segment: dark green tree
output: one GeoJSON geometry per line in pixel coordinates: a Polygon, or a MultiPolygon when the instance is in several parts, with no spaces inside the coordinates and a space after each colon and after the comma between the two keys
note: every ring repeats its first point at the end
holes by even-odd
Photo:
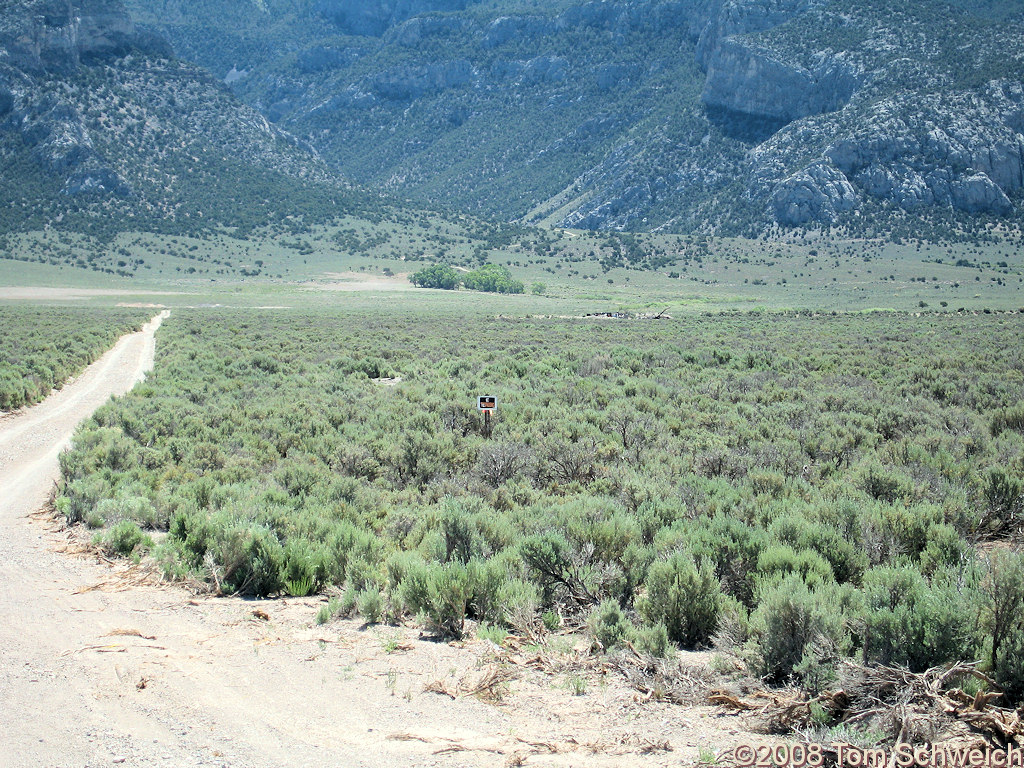
{"type": "Polygon", "coordinates": [[[433,265],[413,273],[409,278],[412,283],[419,287],[453,290],[457,290],[461,282],[458,272],[448,265],[433,265]]]}

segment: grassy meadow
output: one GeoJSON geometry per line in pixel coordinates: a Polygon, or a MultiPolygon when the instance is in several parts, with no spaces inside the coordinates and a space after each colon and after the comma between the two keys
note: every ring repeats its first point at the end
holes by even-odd
{"type": "Polygon", "coordinates": [[[306,289],[384,278],[408,288],[408,275],[437,262],[468,271],[488,262],[506,266],[528,293],[507,307],[514,313],[573,314],[593,311],[666,309],[678,313],[732,309],[821,309],[847,311],[890,309],[913,311],[1012,310],[1024,309],[1024,252],[1017,238],[1001,232],[966,243],[854,240],[821,233],[761,240],[543,230],[486,224],[467,218],[452,220],[424,214],[397,214],[380,220],[343,219],[330,226],[278,227],[241,238],[228,232],[193,237],[121,232],[108,242],[59,231],[10,234],[0,244],[0,282],[9,285],[63,285],[115,287],[126,292],[160,290],[190,293],[178,304],[229,302],[304,306],[315,303],[306,289]],[[537,297],[530,292],[539,283],[542,293],[537,297]]]}

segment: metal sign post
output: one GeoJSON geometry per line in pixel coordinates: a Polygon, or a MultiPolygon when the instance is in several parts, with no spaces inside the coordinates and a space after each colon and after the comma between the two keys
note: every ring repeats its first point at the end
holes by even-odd
{"type": "Polygon", "coordinates": [[[496,397],[492,396],[478,396],[478,410],[482,412],[484,417],[483,432],[484,437],[489,438],[491,433],[491,426],[490,413],[496,410],[496,397]]]}

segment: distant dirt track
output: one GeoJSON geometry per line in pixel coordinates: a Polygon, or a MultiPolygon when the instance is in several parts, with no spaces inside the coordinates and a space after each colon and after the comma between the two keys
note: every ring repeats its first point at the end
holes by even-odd
{"type": "Polygon", "coordinates": [[[674,766],[696,762],[698,747],[718,747],[742,739],[731,717],[721,722],[710,708],[636,702],[636,692],[613,679],[584,697],[573,696],[542,673],[524,668],[501,707],[467,696],[455,699],[428,691],[435,681],[480,673],[494,647],[480,642],[465,647],[423,641],[412,627],[363,628],[353,620],[316,627],[312,621],[322,597],[254,601],[196,596],[181,586],[161,584],[153,570],[104,560],[82,542],[82,531],[67,531],[40,513],[58,475],[58,456],[79,423],[112,396],[126,393],[154,363],[155,333],[166,311],[137,333],[125,337],[76,379],[38,405],[0,421],[0,768],[42,768],[116,765],[176,768],[359,768],[502,766],[526,758],[530,766],[674,766]],[[672,744],[672,752],[641,753],[649,740],[672,744]]]}

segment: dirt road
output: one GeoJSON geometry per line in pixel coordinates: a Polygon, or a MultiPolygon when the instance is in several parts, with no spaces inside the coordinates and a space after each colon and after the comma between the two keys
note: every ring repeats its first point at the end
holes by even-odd
{"type": "Polygon", "coordinates": [[[500,703],[430,691],[478,677],[495,648],[479,641],[462,648],[419,638],[416,628],[363,628],[351,620],[318,627],[313,622],[319,597],[256,602],[194,595],[181,587],[139,578],[140,568],[105,561],[79,545],[81,533],[64,531],[38,514],[58,474],[57,455],[70,439],[77,423],[112,396],[126,392],[153,363],[155,332],[165,312],[139,333],[124,338],[81,376],[35,408],[0,421],[0,767],[85,766],[375,767],[536,765],[651,766],[692,764],[701,748],[719,749],[743,739],[736,721],[705,707],[685,708],[657,702],[637,703],[635,692],[616,680],[591,681],[584,696],[555,672],[523,669],[500,703]]]}

